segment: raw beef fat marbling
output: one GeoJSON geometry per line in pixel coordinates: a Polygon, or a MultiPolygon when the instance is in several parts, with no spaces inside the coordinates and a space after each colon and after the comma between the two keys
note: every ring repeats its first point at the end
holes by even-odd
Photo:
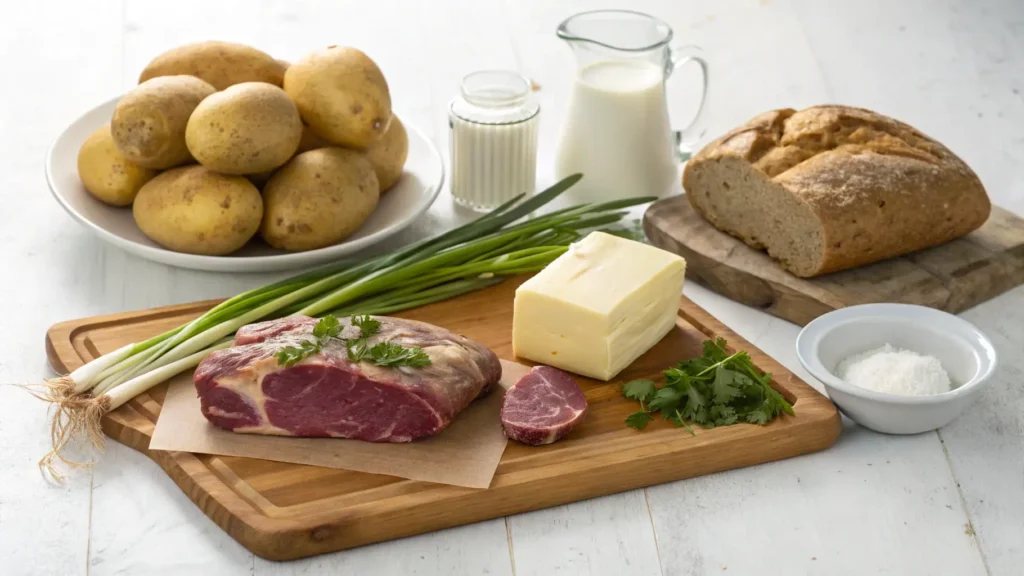
{"type": "MultiPolygon", "coordinates": [[[[313,338],[312,332],[318,321],[311,317],[295,316],[249,325],[238,330],[232,347],[212,353],[199,364],[193,377],[205,418],[218,427],[242,433],[349,438],[378,442],[404,442],[436,434],[448,426],[457,414],[501,379],[501,365],[496,355],[485,346],[444,329],[423,322],[378,316],[380,331],[369,339],[370,345],[386,340],[408,347],[419,346],[432,360],[427,367],[381,367],[366,361],[351,363],[344,342],[334,338],[319,352],[291,366],[281,366],[274,355],[286,346],[296,346],[313,338]]],[[[358,337],[358,328],[350,325],[350,319],[342,319],[343,337],[358,337]]]]}

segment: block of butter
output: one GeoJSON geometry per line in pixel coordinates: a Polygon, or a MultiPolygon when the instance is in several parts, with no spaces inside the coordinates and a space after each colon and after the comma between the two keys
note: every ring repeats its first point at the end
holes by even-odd
{"type": "Polygon", "coordinates": [[[514,304],[513,345],[515,356],[601,380],[610,380],[664,337],[675,324],[685,271],[685,259],[671,253],[642,243],[601,232],[592,232],[517,289],[514,304]]]}

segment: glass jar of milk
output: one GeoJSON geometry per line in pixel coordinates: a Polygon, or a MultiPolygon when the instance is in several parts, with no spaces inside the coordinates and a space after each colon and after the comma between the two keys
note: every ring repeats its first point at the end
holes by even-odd
{"type": "Polygon", "coordinates": [[[539,105],[530,98],[531,88],[529,81],[517,73],[506,71],[481,71],[468,75],[463,79],[459,96],[451,102],[449,113],[451,170],[451,191],[456,203],[477,210],[490,210],[521,194],[529,194],[535,191],[539,105]]]}
{"type": "Polygon", "coordinates": [[[556,174],[559,179],[575,173],[583,174],[582,180],[565,194],[576,202],[597,202],[637,196],[662,196],[674,189],[679,176],[679,161],[687,159],[701,132],[700,126],[707,88],[707,66],[696,47],[669,48],[674,32],[665,22],[646,14],[624,10],[596,10],[575,15],[561,23],[556,33],[573,48],[578,66],[556,158],[556,174]],[[702,94],[695,120],[683,131],[673,131],[670,125],[664,82],[674,69],[687,62],[697,63],[702,73],[702,94]]]}

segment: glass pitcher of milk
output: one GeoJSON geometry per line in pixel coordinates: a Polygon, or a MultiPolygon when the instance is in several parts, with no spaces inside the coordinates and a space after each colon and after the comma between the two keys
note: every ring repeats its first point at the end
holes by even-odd
{"type": "Polygon", "coordinates": [[[699,48],[692,46],[672,48],[673,31],[664,21],[642,13],[623,10],[598,10],[578,14],[562,21],[556,33],[573,48],[578,68],[556,158],[556,172],[559,179],[575,173],[583,173],[583,179],[565,193],[577,202],[596,202],[636,196],[662,196],[673,189],[679,174],[679,162],[688,158],[696,141],[701,135],[698,131],[705,107],[708,81],[707,63],[699,55],[699,48]],[[664,82],[675,68],[689,62],[697,64],[702,72],[701,99],[695,119],[684,130],[674,131],[670,125],[664,82]]]}

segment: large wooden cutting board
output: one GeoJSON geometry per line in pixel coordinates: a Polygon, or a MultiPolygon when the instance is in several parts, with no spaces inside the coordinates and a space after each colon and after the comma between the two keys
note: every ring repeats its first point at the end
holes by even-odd
{"type": "MultiPolygon", "coordinates": [[[[244,458],[149,450],[148,446],[167,386],[161,385],[108,415],[102,423],[106,435],[143,453],[159,464],[202,511],[246,548],[263,557],[277,560],[292,559],[445,528],[674,480],[771,461],[824,449],[835,442],[841,426],[834,404],[688,300],[681,299],[676,329],[611,384],[579,378],[591,407],[585,422],[566,439],[547,447],[530,447],[509,441],[490,488],[478,490],[362,473],[244,458]],[[695,436],[659,421],[641,433],[624,427],[624,418],[638,407],[620,396],[619,384],[628,379],[657,376],[661,370],[683,358],[699,355],[702,340],[716,335],[728,339],[730,347],[748,350],[757,366],[775,375],[775,386],[793,403],[797,416],[782,418],[765,427],[743,424],[710,430],[697,429],[695,436]]],[[[199,303],[76,320],[54,325],[47,334],[47,354],[55,370],[68,371],[103,353],[162,332],[202,313],[216,302],[199,303]]],[[[513,293],[519,281],[511,280],[486,290],[408,312],[404,316],[440,325],[488,344],[501,358],[512,359],[511,336],[513,293]]]]}
{"type": "Polygon", "coordinates": [[[972,234],[940,246],[874,264],[810,279],[799,278],[785,271],[765,253],[751,248],[741,241],[716,229],[693,209],[684,194],[654,202],[644,215],[644,229],[649,240],[655,245],[683,256],[687,261],[687,274],[709,288],[730,298],[801,325],[829,311],[858,304],[885,302],[917,304],[957,313],[988,300],[1024,283],[1024,219],[995,206],[987,223],[972,234]]]}

